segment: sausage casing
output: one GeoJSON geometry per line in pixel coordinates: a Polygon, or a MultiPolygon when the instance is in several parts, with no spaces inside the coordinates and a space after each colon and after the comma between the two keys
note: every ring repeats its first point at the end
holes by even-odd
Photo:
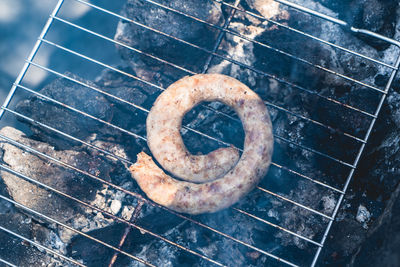
{"type": "MultiPolygon", "coordinates": [[[[183,105],[189,109],[202,101],[220,101],[232,107],[237,113],[242,122],[245,134],[244,148],[241,157],[235,166],[220,178],[213,177],[211,181],[199,184],[187,181],[180,181],[168,175],[154,163],[153,159],[143,152],[139,153],[137,162],[130,167],[131,174],[148,197],[158,203],[179,212],[194,214],[217,211],[233,204],[255,187],[262,177],[266,175],[271,161],[273,146],[273,135],[270,117],[265,105],[260,97],[246,86],[235,79],[221,74],[202,74],[184,78],[171,85],[162,95],[175,96],[168,101],[174,101],[178,105],[183,105]]],[[[154,118],[150,112],[147,124],[147,134],[151,145],[158,146],[163,140],[156,134],[160,134],[151,127],[158,118],[154,118]],[[160,142],[152,143],[155,139],[160,142]]],[[[178,116],[170,109],[163,120],[164,125],[167,129],[180,127],[180,123],[174,122],[169,124],[168,116],[174,118],[178,116]]],[[[156,150],[162,154],[153,155],[158,159],[163,157],[163,153],[168,153],[168,151],[156,150]]],[[[167,132],[161,136],[169,137],[168,133],[172,133],[175,139],[177,132],[167,132]]],[[[228,162],[227,158],[218,162],[228,162]]],[[[163,161],[158,161],[164,168],[163,161]]],[[[162,102],[163,106],[170,104],[162,102]]],[[[227,157],[232,157],[228,152],[227,157]]]]}

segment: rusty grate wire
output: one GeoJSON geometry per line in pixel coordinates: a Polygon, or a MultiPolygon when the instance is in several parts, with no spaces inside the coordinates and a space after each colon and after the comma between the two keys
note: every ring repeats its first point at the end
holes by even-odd
{"type": "MultiPolygon", "coordinates": [[[[331,214],[327,214],[260,186],[255,189],[304,209],[326,221],[327,224],[320,240],[309,238],[235,206],[231,208],[236,212],[300,239],[315,247],[315,251],[309,265],[315,266],[353,175],[370,135],[387,93],[391,86],[400,65],[400,58],[392,65],[312,35],[292,27],[261,16],[239,6],[240,0],[230,3],[220,0],[212,0],[230,9],[230,13],[223,26],[215,25],[203,20],[152,0],[143,0],[149,3],[217,30],[219,34],[211,49],[202,47],[123,16],[119,14],[83,0],[59,0],[49,18],[0,110],[0,120],[5,113],[28,121],[49,131],[108,155],[124,163],[133,164],[130,160],[66,133],[61,129],[57,129],[20,113],[9,106],[17,90],[21,90],[106,125],[140,140],[147,141],[145,137],[101,119],[43,94],[23,84],[23,79],[29,68],[37,68],[56,76],[89,88],[139,110],[146,116],[149,110],[112,94],[90,84],[80,81],[69,75],[35,62],[35,57],[43,45],[47,45],[105,69],[109,69],[160,90],[164,88],[148,80],[124,71],[53,41],[47,38],[54,21],[85,33],[89,36],[94,36],[180,70],[188,74],[196,74],[191,70],[135,48],[80,25],[58,15],[62,9],[64,2],[74,1],[105,14],[133,24],[206,53],[208,57],[202,68],[203,73],[207,72],[213,59],[221,59],[291,87],[299,91],[322,99],[349,111],[362,115],[370,121],[369,125],[364,136],[342,130],[320,121],[295,112],[279,104],[265,100],[265,104],[272,110],[277,110],[348,138],[358,145],[358,152],[354,154],[352,160],[344,159],[304,145],[275,133],[276,142],[285,143],[324,158],[341,166],[347,170],[348,174],[342,187],[329,184],[273,160],[272,167],[301,179],[305,179],[335,193],[337,196],[335,208],[331,214]],[[374,112],[364,110],[311,90],[286,79],[245,64],[218,52],[223,37],[228,34],[233,35],[241,39],[255,44],[339,78],[375,92],[380,95],[378,104],[374,112]],[[232,18],[238,13],[248,15],[286,29],[291,32],[362,59],[385,68],[390,72],[390,77],[383,88],[364,82],[312,62],[307,59],[291,54],[271,45],[250,38],[229,28],[232,18]]],[[[123,255],[149,266],[155,265],[123,250],[124,241],[132,228],[138,229],[143,233],[150,235],[212,264],[220,266],[230,265],[228,263],[220,262],[199,251],[188,248],[149,230],[138,223],[138,218],[143,205],[155,206],[218,235],[289,266],[298,266],[298,264],[268,251],[264,250],[185,215],[177,213],[159,205],[138,194],[134,193],[93,174],[87,172],[1,134],[0,138],[28,152],[42,157],[53,163],[75,171],[136,198],[138,203],[130,220],[124,219],[25,175],[1,163],[0,168],[56,194],[63,196],[84,206],[100,212],[118,222],[125,224],[126,228],[118,246],[114,246],[23,205],[3,195],[0,198],[49,222],[59,225],[115,251],[108,266],[113,266],[118,255],[123,255]]],[[[285,0],[274,0],[286,6],[341,26],[350,31],[365,34],[399,47],[400,43],[396,41],[365,30],[352,27],[345,22],[329,16],[322,14],[285,0]]],[[[69,263],[84,267],[82,263],[8,229],[0,226],[0,230],[40,248],[69,263]]],[[[230,144],[185,125],[183,128],[224,145],[230,144]]],[[[233,120],[238,119],[210,107],[204,107],[233,120]]],[[[10,262],[0,258],[0,262],[13,266],[10,262]]]]}

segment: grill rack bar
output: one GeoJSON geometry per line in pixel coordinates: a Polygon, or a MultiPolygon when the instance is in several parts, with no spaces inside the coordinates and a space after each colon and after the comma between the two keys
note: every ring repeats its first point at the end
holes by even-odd
{"type": "MultiPolygon", "coordinates": [[[[380,89],[373,86],[369,85],[347,76],[336,72],[324,67],[317,64],[314,64],[304,59],[294,56],[291,54],[279,49],[277,49],[264,43],[256,41],[236,32],[228,30],[224,24],[224,27],[220,27],[211,23],[209,23],[203,20],[180,11],[169,7],[151,0],[143,0],[145,1],[161,7],[165,9],[192,19],[220,30],[221,31],[238,36],[240,38],[252,42],[279,53],[285,55],[309,65],[330,73],[347,80],[369,88],[377,91],[384,94],[384,91],[380,89]]],[[[240,10],[237,5],[233,5],[232,10],[240,10]]],[[[82,0],[76,0],[74,1],[86,2],[82,0]]],[[[229,21],[230,23],[230,18],[229,21]]]]}
{"type": "MultiPolygon", "coordinates": [[[[77,261],[71,258],[67,257],[56,251],[40,244],[40,243],[25,237],[21,235],[2,226],[0,226],[0,230],[5,232],[26,242],[27,242],[33,246],[37,247],[41,249],[46,250],[46,252],[50,253],[63,259],[64,260],[75,264],[75,265],[84,267],[86,266],[77,261]]],[[[10,203],[18,205],[20,203],[15,202],[12,200],[0,194],[0,199],[2,199],[10,203]]],[[[14,267],[15,265],[10,264],[14,267]]]]}
{"type": "MultiPolygon", "coordinates": [[[[60,45],[52,42],[46,39],[41,40],[46,43],[70,53],[94,63],[115,71],[135,79],[141,81],[144,80],[136,76],[120,70],[111,66],[77,52],[60,45]]],[[[302,145],[278,135],[274,134],[275,138],[279,139],[285,142],[318,155],[322,156],[331,160],[339,163],[350,168],[355,168],[352,164],[336,158],[327,154],[313,149],[302,145]]],[[[63,106],[69,109],[73,109],[83,115],[91,117],[91,118],[108,125],[119,130],[146,141],[145,137],[142,137],[119,127],[100,119],[81,111],[74,108],[70,108],[66,105],[62,103],[57,101],[59,103],[63,106]]],[[[225,142],[201,132],[191,128],[187,126],[182,126],[184,128],[208,138],[227,146],[233,145],[225,142]]],[[[55,100],[48,97],[44,96],[39,93],[25,87],[26,86],[19,85],[18,86],[35,94],[37,94],[51,101],[55,102],[55,100]]],[[[146,80],[146,84],[153,86],[153,84],[147,81],[146,80]]],[[[154,85],[156,87],[161,90],[162,90],[160,86],[154,85]]],[[[238,150],[242,151],[241,149],[237,148],[238,150]]],[[[141,110],[144,111],[143,107],[141,110]]]]}
{"type": "MultiPolygon", "coordinates": [[[[135,137],[146,141],[146,138],[124,129],[105,121],[79,110],[41,94],[33,90],[19,84],[18,87],[37,95],[48,100],[74,111],[98,121],[135,137]]],[[[335,158],[326,154],[304,146],[295,142],[282,137],[275,134],[275,137],[285,142],[296,146],[300,148],[325,157],[342,164],[343,165],[352,168],[354,167],[351,164],[335,158]]],[[[196,133],[221,144],[228,146],[232,146],[232,144],[223,141],[196,130],[187,126],[183,126],[183,128],[196,133]]],[[[125,73],[131,77],[131,75],[123,71],[117,69],[105,64],[101,63],[103,65],[123,74],[125,73]]],[[[146,108],[140,107],[139,109],[145,112],[150,112],[146,108]]],[[[94,89],[102,94],[103,91],[98,89],[94,89]]],[[[138,106],[132,103],[131,102],[131,106],[137,107],[138,106]]],[[[111,97],[115,97],[111,94],[105,93],[111,97]]],[[[45,42],[50,42],[46,40],[42,40],[45,42]]],[[[129,103],[128,101],[124,101],[124,103],[129,103]]],[[[243,149],[236,148],[241,151],[243,149]]],[[[85,86],[85,83],[79,83],[82,84],[85,86]]],[[[39,64],[33,63],[37,66],[39,64]]],[[[94,87],[88,87],[93,88],[94,87]]]]}
{"type": "Polygon", "coordinates": [[[11,267],[17,267],[17,266],[1,258],[0,259],[0,263],[3,263],[11,267]]]}
{"type": "MultiPolygon", "coordinates": [[[[26,150],[46,158],[52,161],[56,162],[60,165],[65,166],[76,171],[96,180],[104,184],[106,184],[116,189],[134,197],[141,201],[153,206],[163,209],[179,217],[211,231],[226,238],[230,239],[235,242],[257,251],[261,253],[277,260],[285,263],[291,266],[298,266],[294,264],[268,252],[263,250],[220,231],[186,216],[173,211],[165,207],[151,201],[145,198],[139,194],[129,191],[119,186],[86,172],[79,169],[75,167],[27,146],[9,138],[0,134],[0,138],[1,138],[17,146],[22,147],[26,150]]],[[[25,179],[35,183],[47,188],[47,189],[52,190],[52,187],[41,183],[32,178],[19,173],[1,164],[0,163],[0,168],[5,169],[25,179]]],[[[308,238],[302,236],[294,233],[286,229],[286,233],[292,234],[306,241],[308,238]]],[[[86,202],[84,202],[69,195],[65,194],[65,196],[78,202],[82,204],[86,202]]],[[[140,229],[143,231],[145,231],[154,236],[157,235],[143,228],[140,229]]],[[[136,228],[139,227],[126,220],[124,222],[129,224],[136,228]]],[[[63,192],[56,190],[59,192],[53,191],[59,194],[63,192]]],[[[94,210],[99,208],[93,206],[94,210]]],[[[164,241],[169,243],[166,238],[164,241]]],[[[190,249],[185,248],[186,252],[190,249]]],[[[118,220],[119,216],[114,219],[118,220]]],[[[1,194],[0,198],[4,198],[1,194]]],[[[278,228],[282,230],[286,228],[278,228]]],[[[119,218],[123,221],[125,219],[119,218]]],[[[270,225],[273,226],[272,222],[270,225]]]]}
{"type": "MultiPolygon", "coordinates": [[[[146,56],[168,65],[193,75],[196,74],[196,73],[183,67],[170,62],[147,53],[133,47],[127,45],[118,41],[116,41],[110,38],[92,31],[90,30],[68,21],[56,16],[52,18],[71,26],[72,26],[81,30],[89,33],[93,35],[122,46],[130,50],[135,52],[146,56]]],[[[216,113],[224,116],[233,120],[237,120],[237,119],[223,112],[217,110],[213,108],[206,105],[201,105],[204,107],[216,113]]],[[[161,90],[165,90],[165,89],[152,83],[147,84],[161,90]]],[[[44,69],[45,67],[39,65],[35,65],[40,68],[44,69]]],[[[144,79],[139,81],[146,83],[144,79]]],[[[53,70],[47,69],[46,70],[51,72],[53,70]]],[[[128,103],[130,103],[124,100],[123,102],[128,103]]],[[[33,63],[35,63],[31,61],[27,62],[33,63]]],[[[113,97],[112,96],[111,93],[109,96],[113,97]]],[[[137,108],[141,108],[139,105],[137,108]]],[[[138,78],[140,77],[134,76],[138,78]]]]}
{"type": "MultiPolygon", "coordinates": [[[[54,17],[54,19],[58,20],[64,23],[94,35],[122,46],[136,52],[147,56],[157,60],[161,62],[177,68],[193,75],[197,72],[193,72],[187,69],[159,58],[127,45],[118,41],[116,41],[103,35],[97,33],[80,26],[68,21],[58,17],[54,17]]],[[[283,107],[274,104],[268,101],[264,101],[264,103],[270,106],[285,112],[286,113],[311,122],[327,129],[334,131],[363,143],[365,141],[355,136],[337,129],[335,129],[328,125],[326,125],[318,121],[308,118],[304,116],[290,111],[283,107]]],[[[217,113],[225,116],[233,120],[238,121],[238,119],[231,116],[225,113],[209,107],[203,104],[203,106],[217,113]]],[[[51,72],[56,75],[60,76],[59,73],[31,61],[26,61],[44,70],[51,72]]],[[[128,102],[124,100],[119,100],[128,104],[128,102]]],[[[137,108],[142,109],[139,105],[137,108]]],[[[109,94],[110,98],[113,95],[109,94]]],[[[159,90],[165,90],[164,88],[159,90]]]]}
{"type": "MultiPolygon", "coordinates": [[[[42,66],[34,62],[30,62],[30,64],[43,69],[52,73],[58,76],[94,90],[104,94],[122,102],[133,106],[138,108],[142,110],[143,108],[139,106],[127,101],[108,93],[97,88],[80,81],[73,78],[50,69],[42,66]]],[[[343,193],[342,190],[336,188],[319,181],[286,167],[273,162],[271,164],[276,167],[300,177],[311,181],[327,188],[338,193],[343,193]]],[[[1,106],[1,109],[5,109],[10,112],[23,117],[52,131],[54,131],[69,138],[82,143],[89,146],[93,146],[92,145],[69,135],[63,132],[58,130],[39,122],[25,116],[7,108],[1,106]]],[[[125,159],[115,155],[115,157],[123,162],[133,164],[133,163],[125,159]]],[[[96,149],[106,154],[107,152],[97,147],[96,149]]],[[[145,108],[143,111],[146,112],[145,108]]]]}
{"type": "MultiPolygon", "coordinates": [[[[83,86],[87,87],[111,97],[112,97],[122,102],[133,106],[144,111],[144,112],[148,112],[147,110],[130,102],[114,96],[114,95],[108,93],[97,88],[77,80],[68,76],[42,66],[34,62],[29,62],[33,65],[41,68],[46,70],[61,77],[77,83],[83,86]]],[[[291,173],[295,175],[306,179],[325,187],[342,194],[341,190],[309,177],[303,174],[301,174],[284,166],[280,165],[276,163],[272,162],[271,164],[277,168],[282,169],[291,173]]],[[[56,130],[60,134],[67,136],[69,138],[75,138],[60,131],[50,127],[46,125],[36,121],[21,114],[20,115],[31,121],[41,125],[42,126],[52,130],[52,131],[56,130]]],[[[208,137],[213,140],[229,146],[231,145],[212,137],[208,137]]],[[[29,92],[36,94],[36,92],[28,88],[27,88],[29,92]]],[[[85,143],[84,141],[78,139],[74,141],[85,143]]],[[[17,114],[16,112],[5,108],[9,111],[17,114]]],[[[119,158],[119,160],[125,161],[125,159],[119,158]]],[[[192,131],[197,132],[193,128],[192,131]]],[[[132,164],[132,162],[127,162],[132,164]]]]}
{"type": "Polygon", "coordinates": [[[276,75],[270,74],[252,67],[228,57],[223,56],[217,53],[213,53],[207,49],[183,40],[150,27],[123,16],[100,7],[90,3],[80,0],[73,0],[79,2],[80,2],[86,5],[114,16],[126,21],[130,22],[136,25],[151,31],[169,38],[205,52],[214,56],[230,62],[239,66],[250,70],[256,73],[275,80],[279,82],[300,90],[319,97],[333,103],[340,105],[344,107],[361,113],[370,117],[374,117],[374,115],[366,111],[356,108],[352,106],[326,96],[320,94],[316,92],[311,90],[295,84],[282,78],[277,77],[276,75]]]}
{"type": "MultiPolygon", "coordinates": [[[[67,163],[61,161],[57,159],[43,153],[35,149],[21,143],[10,138],[0,134],[0,138],[1,138],[13,144],[23,148],[28,151],[32,152],[36,154],[44,157],[61,165],[78,172],[88,176],[104,184],[114,187],[114,188],[130,195],[148,203],[151,203],[156,206],[161,207],[171,212],[170,210],[152,202],[151,202],[140,195],[135,193],[133,193],[118,186],[91,174],[77,168],[67,163]]],[[[268,222],[269,225],[279,229],[307,241],[310,240],[306,237],[304,237],[295,233],[290,230],[284,228],[275,224],[268,222]]],[[[315,213],[318,214],[319,212],[307,207],[306,209],[315,213]]],[[[252,215],[252,218],[258,218],[259,221],[267,221],[252,215]]],[[[291,203],[297,205],[301,207],[304,206],[293,201],[291,203]]],[[[107,154],[113,156],[118,157],[111,153],[112,152],[107,152],[107,154]]],[[[16,114],[18,113],[13,111],[12,113],[16,114]]],[[[281,196],[280,199],[286,199],[281,196]]],[[[311,243],[315,243],[315,241],[311,241],[311,243]]],[[[4,108],[10,111],[12,111],[7,108],[4,108]]],[[[243,211],[242,212],[243,214],[247,214],[243,211]]],[[[97,147],[93,145],[89,146],[97,147]]],[[[188,218],[184,217],[180,216],[182,218],[188,218]]],[[[75,138],[76,140],[80,139],[75,138]]],[[[104,151],[106,150],[101,150],[104,151]]],[[[239,209],[234,209],[237,210],[239,209]]]]}

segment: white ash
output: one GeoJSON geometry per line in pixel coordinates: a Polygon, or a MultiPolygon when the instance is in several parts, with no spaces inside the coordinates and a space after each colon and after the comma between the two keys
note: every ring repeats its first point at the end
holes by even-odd
{"type": "Polygon", "coordinates": [[[277,220],[281,220],[280,219],[279,213],[275,210],[270,209],[267,214],[269,217],[274,218],[277,220]]]}
{"type": "Polygon", "coordinates": [[[54,249],[59,251],[65,255],[66,255],[66,251],[67,243],[63,242],[59,236],[53,231],[50,231],[50,232],[47,243],[50,247],[54,249]]]}
{"type": "MultiPolygon", "coordinates": [[[[91,204],[100,209],[110,213],[114,215],[117,215],[120,211],[122,207],[122,201],[125,199],[126,195],[124,192],[111,188],[104,184],[104,188],[97,193],[95,199],[91,204]]],[[[87,211],[88,212],[92,209],[88,207],[87,211]]],[[[94,212],[97,213],[97,211],[94,212]]]]}
{"type": "Polygon", "coordinates": [[[356,219],[358,222],[362,224],[365,229],[368,229],[368,224],[366,224],[370,221],[371,217],[371,214],[364,205],[360,204],[360,205],[357,212],[356,219]]]}
{"type": "Polygon", "coordinates": [[[132,206],[129,206],[125,205],[122,210],[121,215],[122,218],[126,220],[130,220],[135,210],[136,209],[132,206]]]}
{"type": "Polygon", "coordinates": [[[258,11],[263,17],[270,19],[281,14],[282,13],[282,9],[280,4],[279,3],[272,0],[247,0],[247,3],[252,7],[258,11]]]}
{"type": "MultiPolygon", "coordinates": [[[[253,52],[253,43],[235,35],[230,34],[226,34],[225,39],[221,42],[221,46],[227,53],[232,59],[250,66],[254,65],[255,59],[253,52]]],[[[230,76],[235,77],[245,77],[247,84],[251,86],[255,86],[256,82],[255,73],[249,69],[244,70],[239,66],[228,61],[223,61],[217,65],[212,66],[209,70],[210,73],[224,73],[230,76]]],[[[238,22],[232,22],[230,25],[234,32],[238,32],[250,39],[254,39],[254,38],[265,30],[262,28],[250,25],[248,26],[242,23],[238,22]]]]}
{"type": "Polygon", "coordinates": [[[115,215],[119,213],[120,210],[122,205],[121,202],[121,201],[114,199],[111,202],[110,208],[111,212],[111,213],[115,215]]]}
{"type": "MultiPolygon", "coordinates": [[[[323,230],[326,220],[314,215],[313,213],[301,207],[284,202],[283,203],[273,208],[274,212],[278,213],[280,217],[279,225],[300,235],[311,239],[323,230]]],[[[326,198],[326,193],[315,184],[309,181],[299,181],[297,188],[293,189],[287,197],[290,199],[309,207],[316,207],[321,200],[324,208],[323,213],[328,213],[336,201],[326,198]]],[[[301,249],[306,249],[308,245],[306,241],[282,231],[278,231],[275,235],[276,238],[280,239],[281,244],[285,246],[294,245],[301,249]]]]}
{"type": "Polygon", "coordinates": [[[324,213],[329,215],[332,214],[336,206],[337,201],[335,200],[335,196],[333,195],[326,195],[328,196],[323,196],[321,200],[322,200],[324,213]]]}

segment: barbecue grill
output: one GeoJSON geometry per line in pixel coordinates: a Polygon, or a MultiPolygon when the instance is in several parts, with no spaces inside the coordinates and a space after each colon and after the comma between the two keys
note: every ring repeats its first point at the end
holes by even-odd
{"type": "MultiPolygon", "coordinates": [[[[332,109],[329,118],[294,108],[289,103],[295,99],[278,99],[268,98],[268,92],[259,91],[271,113],[273,120],[280,114],[288,121],[292,120],[306,125],[321,134],[321,138],[315,142],[307,141],[307,137],[295,135],[296,124],[283,130],[274,124],[276,148],[269,174],[248,198],[230,208],[224,223],[233,225],[248,221],[258,225],[254,232],[266,228],[274,234],[263,237],[271,244],[275,243],[276,247],[246,238],[209,222],[221,216],[217,214],[206,215],[207,220],[200,216],[189,216],[177,213],[150,201],[144,194],[132,190],[100,175],[81,168],[77,165],[1,133],[2,140],[30,154],[38,156],[50,165],[60,166],[66,171],[72,171],[134,199],[134,210],[129,218],[97,206],[82,197],[40,181],[4,163],[0,164],[2,174],[6,172],[81,206],[99,213],[113,222],[124,225],[124,231],[118,233],[118,242],[105,241],[96,235],[77,228],[5,195],[0,195],[1,199],[43,222],[67,229],[76,235],[105,247],[113,253],[105,264],[112,267],[122,257],[150,266],[158,265],[138,251],[128,250],[127,238],[134,230],[166,244],[174,250],[185,254],[188,264],[228,266],[236,264],[229,257],[217,256],[212,252],[189,245],[192,240],[183,240],[180,236],[154,230],[148,223],[141,222],[142,210],[152,208],[176,218],[196,229],[207,232],[211,238],[228,241],[243,250],[245,256],[254,260],[264,259],[263,264],[297,266],[308,265],[315,266],[337,215],[387,94],[396,75],[400,62],[400,56],[391,60],[383,60],[339,43],[302,30],[302,25],[293,26],[260,15],[246,5],[240,5],[244,0],[226,1],[214,0],[225,12],[225,20],[219,24],[214,24],[164,3],[151,0],[142,0],[148,5],[156,6],[166,12],[203,26],[216,33],[206,47],[170,34],[109,9],[84,0],[59,0],[49,18],[0,110],[0,117],[5,127],[12,119],[30,123],[47,135],[56,135],[66,143],[78,144],[126,165],[134,164],[133,155],[127,156],[70,133],[67,129],[58,128],[40,120],[41,114],[30,116],[16,108],[18,102],[34,97],[111,129],[111,135],[117,133],[131,138],[146,150],[146,137],[143,131],[128,129],[83,108],[69,104],[29,86],[24,79],[36,71],[41,71],[54,78],[58,78],[85,88],[128,107],[143,120],[149,111],[149,107],[103,89],[95,83],[88,82],[73,75],[74,66],[64,70],[57,66],[45,66],[34,60],[42,50],[51,49],[88,66],[88,76],[106,70],[159,92],[165,89],[169,82],[161,82],[152,77],[116,67],[117,59],[98,59],[66,44],[57,43],[57,34],[70,31],[79,32],[83,45],[87,38],[95,38],[104,45],[104,49],[121,49],[186,75],[220,70],[216,66],[222,62],[239,68],[241,73],[263,77],[271,83],[284,86],[320,104],[319,110],[332,109]],[[245,18],[260,21],[266,25],[284,30],[288,35],[294,35],[351,58],[348,63],[372,66],[387,77],[378,87],[372,80],[351,76],[353,72],[334,68],[332,64],[319,64],[317,51],[315,58],[307,58],[286,50],[280,43],[268,42],[237,30],[231,25],[245,18]],[[251,65],[243,57],[239,58],[226,50],[227,38],[233,38],[267,53],[272,53],[284,63],[291,62],[330,77],[333,88],[339,80],[361,93],[349,102],[336,91],[332,94],[314,89],[319,85],[301,83],[283,74],[268,72],[268,67],[259,62],[251,65]],[[167,55],[148,52],[102,33],[100,16],[109,16],[122,23],[128,23],[144,31],[148,31],[205,55],[203,61],[194,66],[188,57],[188,63],[176,63],[167,55]],[[299,214],[292,214],[292,220],[297,220],[297,216],[310,217],[318,228],[311,234],[289,226],[274,218],[282,216],[269,211],[267,202],[273,200],[283,207],[295,207],[299,214]],[[63,16],[63,8],[73,2],[86,6],[99,14],[99,19],[90,25],[79,24],[63,16]],[[285,192],[276,180],[281,178],[296,183],[303,181],[322,192],[307,198],[307,189],[295,195],[285,192]],[[290,159],[281,156],[296,150],[313,169],[300,168],[290,159]],[[295,240],[282,246],[284,239],[295,240]],[[253,208],[254,203],[268,208],[253,208]],[[359,122],[356,126],[351,120],[359,122]]],[[[289,1],[274,0],[286,10],[300,14],[317,22],[326,23],[350,36],[359,35],[378,40],[391,46],[390,53],[397,56],[400,45],[398,41],[364,29],[356,28],[339,19],[289,1]]],[[[66,264],[86,266],[79,258],[1,225],[0,230],[12,237],[32,246],[66,264]]],[[[208,132],[194,123],[183,125],[183,131],[218,145],[232,145],[231,141],[208,132]]],[[[216,114],[228,121],[238,122],[237,117],[225,108],[214,104],[206,104],[201,107],[200,114],[216,114]]],[[[11,266],[16,266],[11,259],[0,259],[1,263],[11,266]]],[[[240,143],[233,143],[241,151],[240,143]]]]}

